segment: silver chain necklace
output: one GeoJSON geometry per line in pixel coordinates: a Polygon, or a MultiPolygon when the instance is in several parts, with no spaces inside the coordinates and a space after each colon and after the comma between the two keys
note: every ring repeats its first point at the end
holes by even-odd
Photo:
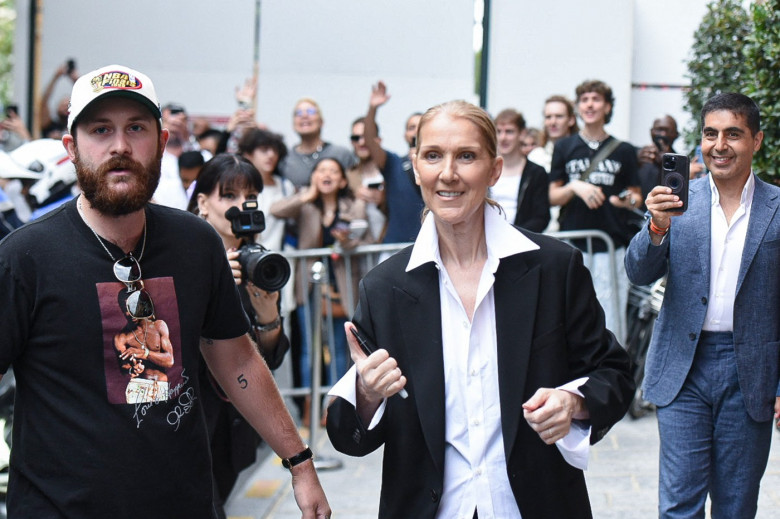
{"type": "MultiPolygon", "coordinates": [[[[79,197],[77,204],[77,208],[80,216],[85,224],[92,232],[102,247],[106,252],[113,262],[117,261],[106,246],[101,238],[87,221],[81,204],[81,197],[79,197]]],[[[143,237],[142,248],[139,256],[137,259],[139,264],[143,256],[145,250],[146,238],[147,234],[146,217],[144,211],[144,218],[143,237]]],[[[132,255],[132,251],[128,254],[132,255]]]]}

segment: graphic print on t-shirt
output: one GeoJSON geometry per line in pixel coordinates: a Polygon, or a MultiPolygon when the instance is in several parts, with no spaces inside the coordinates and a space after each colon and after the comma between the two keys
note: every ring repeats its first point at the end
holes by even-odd
{"type": "Polygon", "coordinates": [[[154,318],[135,320],[126,312],[127,289],[124,284],[116,282],[98,283],[97,289],[102,318],[104,365],[107,394],[109,402],[115,404],[146,404],[163,402],[178,398],[186,381],[183,375],[178,308],[172,277],[144,280],[144,289],[149,293],[154,305],[154,318]]]}

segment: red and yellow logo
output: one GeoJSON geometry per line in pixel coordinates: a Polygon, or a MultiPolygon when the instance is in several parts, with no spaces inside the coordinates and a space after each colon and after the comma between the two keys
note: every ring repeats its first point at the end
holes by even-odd
{"type": "Polygon", "coordinates": [[[133,75],[120,71],[111,71],[96,76],[92,78],[91,83],[94,92],[99,92],[105,89],[130,89],[135,90],[143,88],[140,80],[133,75]]]}

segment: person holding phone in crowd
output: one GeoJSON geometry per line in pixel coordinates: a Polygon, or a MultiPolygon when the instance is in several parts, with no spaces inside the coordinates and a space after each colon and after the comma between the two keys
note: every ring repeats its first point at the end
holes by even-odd
{"type": "Polygon", "coordinates": [[[687,212],[680,213],[684,201],[667,186],[655,186],[645,201],[651,218],[631,242],[624,261],[630,281],[643,286],[667,275],[663,305],[654,328],[645,367],[643,398],[656,405],[660,440],[659,518],[704,518],[707,494],[712,500],[712,518],[752,518],[756,516],[759,485],[768,460],[773,420],[780,418],[779,358],[780,354],[780,280],[777,263],[780,240],[780,188],[761,181],[752,170],[752,158],[762,145],[759,108],[751,98],[737,93],[721,93],[707,100],[701,112],[702,152],[709,175],[690,182],[687,212]]]}
{"type": "Polygon", "coordinates": [[[425,219],[415,243],[372,269],[361,281],[359,301],[352,323],[345,323],[378,348],[367,357],[352,333],[347,334],[354,366],[330,392],[337,397],[328,410],[327,431],[336,450],[361,457],[384,445],[384,465],[378,518],[414,517],[418,518],[489,517],[535,519],[555,517],[590,518],[591,514],[583,473],[589,444],[599,441],[626,411],[634,391],[628,357],[606,325],[580,251],[555,239],[511,226],[487,195],[501,174],[503,161],[497,154],[496,127],[485,110],[463,101],[453,101],[428,109],[419,122],[414,170],[426,205],[425,219]],[[395,396],[404,388],[409,397],[395,396]]]}
{"type": "MultiPolygon", "coordinates": [[[[235,236],[231,221],[226,214],[231,207],[242,208],[245,201],[255,201],[263,190],[263,179],[253,164],[238,154],[222,153],[205,164],[198,178],[187,210],[201,217],[215,229],[222,240],[241,299],[243,308],[252,323],[251,333],[259,352],[271,370],[278,368],[291,345],[283,331],[280,313],[280,293],[266,291],[244,278],[238,258],[240,249],[244,244],[253,242],[253,237],[235,236]]],[[[221,518],[225,517],[224,505],[232,490],[240,472],[254,462],[261,438],[232,404],[204,363],[200,375],[200,385],[209,436],[215,485],[215,505],[221,518]]]]}

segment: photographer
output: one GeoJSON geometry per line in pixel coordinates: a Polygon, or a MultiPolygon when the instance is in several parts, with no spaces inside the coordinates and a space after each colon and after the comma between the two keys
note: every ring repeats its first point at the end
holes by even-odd
{"type": "MultiPolygon", "coordinates": [[[[218,155],[205,164],[197,180],[196,186],[189,203],[188,210],[200,216],[213,226],[222,239],[242,301],[244,309],[252,322],[253,337],[260,352],[271,370],[278,368],[290,346],[287,336],[283,333],[281,324],[279,291],[267,292],[243,277],[239,259],[241,247],[254,242],[253,236],[239,237],[234,233],[232,222],[226,214],[242,207],[245,201],[256,200],[263,187],[262,177],[255,167],[247,160],[239,155],[224,153],[218,155]]],[[[215,498],[221,517],[225,517],[223,507],[234,485],[240,471],[254,462],[256,451],[261,439],[227,399],[209,372],[201,375],[201,391],[209,434],[216,494],[215,498]]]]}
{"type": "MultiPolygon", "coordinates": [[[[658,185],[658,180],[661,169],[661,161],[663,153],[676,153],[673,146],[679,135],[676,120],[667,114],[654,120],[650,133],[653,144],[647,145],[639,149],[637,154],[639,165],[639,175],[642,192],[642,202],[646,199],[652,188],[658,185]]],[[[639,209],[644,210],[644,201],[639,209]]]]}

